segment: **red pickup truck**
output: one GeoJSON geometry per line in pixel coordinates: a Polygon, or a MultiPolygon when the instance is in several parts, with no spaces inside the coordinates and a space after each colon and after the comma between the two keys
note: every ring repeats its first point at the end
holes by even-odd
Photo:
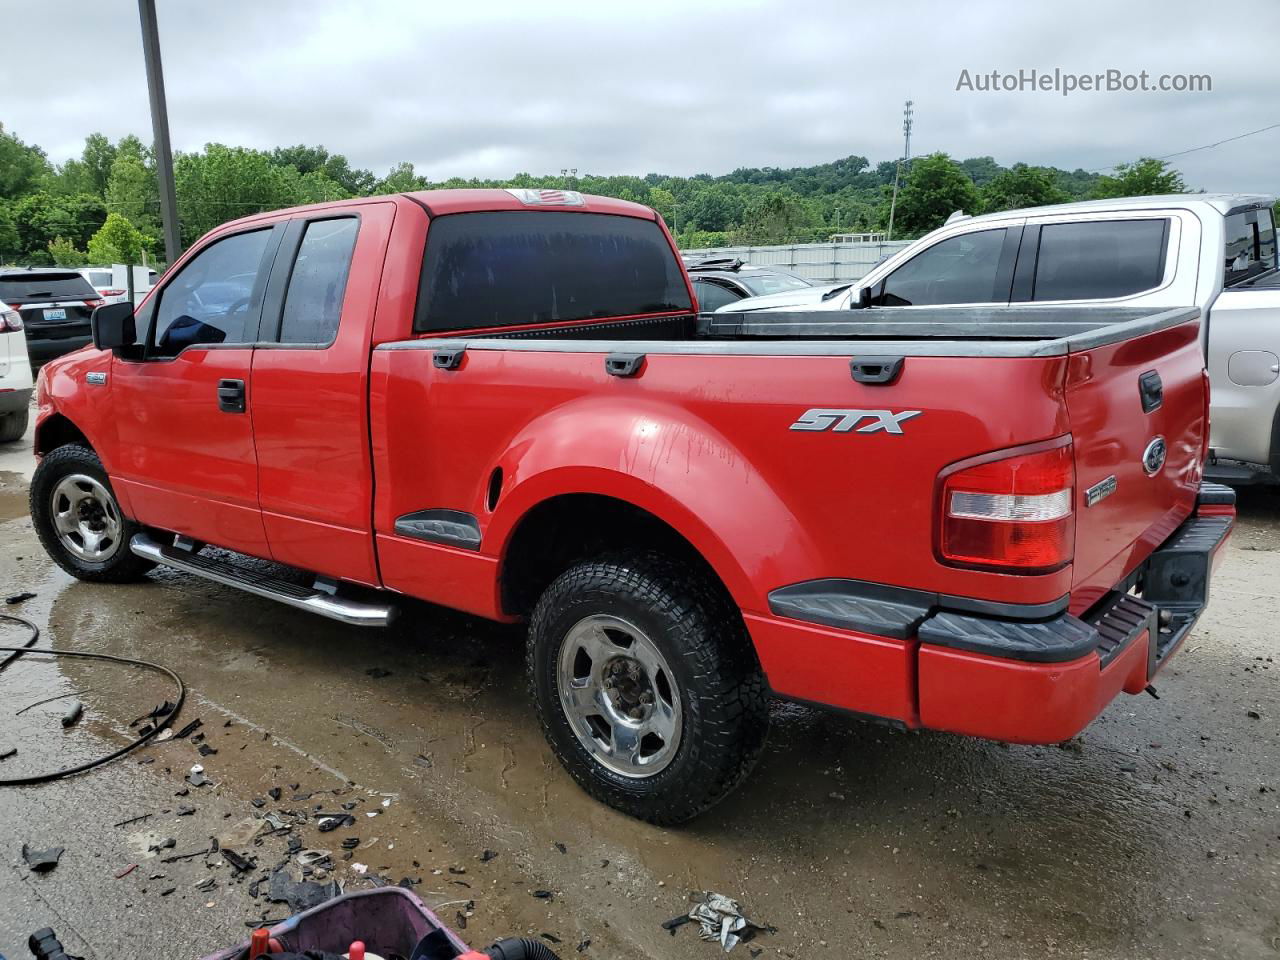
{"type": "Polygon", "coordinates": [[[555,752],[584,789],[627,813],[663,824],[687,820],[725,795],[745,777],[764,744],[771,695],[920,727],[1024,743],[1061,742],[1084,728],[1119,692],[1142,693],[1205,607],[1209,574],[1235,517],[1231,490],[1203,483],[1208,397],[1195,308],[1156,311],[884,308],[849,314],[701,315],[666,226],[648,207],[564,191],[450,190],[346,201],[249,217],[214,230],[176,262],[136,312],[122,303],[95,312],[94,346],[45,365],[39,378],[32,518],[51,557],[80,579],[119,582],[163,564],[356,625],[385,625],[399,593],[502,621],[528,621],[527,672],[540,720],[555,752]],[[296,568],[270,577],[235,553],[296,568]]]}

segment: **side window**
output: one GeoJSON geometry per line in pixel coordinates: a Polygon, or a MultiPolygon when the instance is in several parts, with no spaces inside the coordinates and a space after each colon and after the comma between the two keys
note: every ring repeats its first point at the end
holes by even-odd
{"type": "Polygon", "coordinates": [[[1000,268],[1006,233],[1004,228],[963,234],[941,241],[914,257],[887,277],[878,302],[884,306],[917,306],[996,302],[1003,303],[1009,299],[1008,276],[1000,268]]]}
{"type": "Polygon", "coordinates": [[[1129,295],[1159,287],[1163,277],[1169,220],[1153,219],[1092,221],[1049,224],[1042,226],[1032,297],[1034,301],[1080,300],[1105,299],[1129,295]]]}
{"type": "Polygon", "coordinates": [[[281,325],[280,342],[288,344],[329,344],[336,338],[347,279],[359,224],[355,217],[308,222],[297,254],[286,292],[281,325]]]}
{"type": "Polygon", "coordinates": [[[1232,214],[1225,218],[1225,286],[1232,286],[1276,267],[1276,235],[1271,210],[1261,209],[1232,214]]]}
{"type": "Polygon", "coordinates": [[[742,298],[737,294],[723,285],[704,279],[694,279],[693,285],[700,311],[705,312],[710,312],[728,304],[736,302],[742,298]]]}
{"type": "Polygon", "coordinates": [[[256,339],[255,286],[271,232],[269,228],[233,235],[216,242],[198,254],[163,288],[156,314],[152,356],[174,356],[186,347],[196,344],[247,343],[256,339]]]}

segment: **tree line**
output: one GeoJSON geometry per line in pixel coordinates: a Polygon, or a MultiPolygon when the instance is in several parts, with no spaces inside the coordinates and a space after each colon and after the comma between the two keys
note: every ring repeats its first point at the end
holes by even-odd
{"type": "MultiPolygon", "coordinates": [[[[1147,158],[1121,165],[1109,174],[1017,163],[1005,168],[988,156],[956,160],[941,152],[901,164],[852,156],[816,166],[740,168],[726,175],[669,176],[532,175],[524,172],[505,180],[455,178],[431,183],[408,163],[395,164],[382,178],[321,146],[279,147],[269,151],[211,143],[199,152],[179,152],[174,159],[174,177],[183,246],[225,221],[263,211],[322,201],[445,187],[519,187],[572,189],[644,203],[660,212],[683,248],[820,241],[836,233],[885,232],[889,226],[895,174],[900,182],[893,214],[894,239],[911,239],[939,226],[952,212],[978,213],[1091,198],[1186,192],[1182,176],[1163,161],[1147,158]]],[[[153,149],[134,135],[113,142],[99,132],[87,136],[81,156],[54,165],[39,146],[26,143],[0,125],[0,263],[73,266],[163,259],[153,149]]]]}

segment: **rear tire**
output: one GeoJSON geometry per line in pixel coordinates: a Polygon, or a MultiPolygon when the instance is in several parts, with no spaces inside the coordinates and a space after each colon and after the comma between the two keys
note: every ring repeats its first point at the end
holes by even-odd
{"type": "Polygon", "coordinates": [[[0,442],[12,442],[20,440],[25,434],[28,426],[29,418],[29,410],[25,409],[0,416],[0,442]]]}
{"type": "Polygon", "coordinates": [[[738,611],[713,581],[700,570],[652,553],[630,553],[578,563],[555,580],[542,596],[531,619],[527,652],[529,681],[545,736],[562,764],[586,792],[623,813],[657,824],[672,825],[688,821],[724,798],[747,777],[763,748],[769,723],[766,684],[738,611]]]}
{"type": "Polygon", "coordinates": [[[137,580],[154,567],[153,563],[132,553],[128,543],[142,528],[122,512],[99,457],[90,448],[74,444],[56,448],[42,459],[33,476],[30,488],[30,508],[34,527],[45,550],[60,567],[79,579],[94,582],[124,583],[137,580]]]}

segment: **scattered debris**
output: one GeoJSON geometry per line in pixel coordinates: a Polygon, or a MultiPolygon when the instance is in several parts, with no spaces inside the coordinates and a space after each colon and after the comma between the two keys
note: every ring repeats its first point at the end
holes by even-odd
{"type": "Polygon", "coordinates": [[[205,785],[210,782],[205,775],[203,765],[196,764],[191,767],[186,779],[192,786],[200,787],[205,785]]]}
{"type": "Polygon", "coordinates": [[[202,725],[201,719],[197,718],[190,722],[173,735],[175,739],[183,739],[187,737],[202,725]]]}
{"type": "Polygon", "coordinates": [[[310,849],[303,851],[296,856],[296,862],[303,867],[313,866],[331,858],[331,854],[329,850],[310,849]]]}
{"type": "Polygon", "coordinates": [[[37,850],[24,843],[22,847],[22,856],[33,873],[46,873],[53,870],[57,865],[65,848],[55,847],[43,850],[37,850]]]}
{"type": "Polygon", "coordinates": [[[15,605],[36,597],[36,593],[28,591],[24,591],[6,597],[4,601],[6,605],[15,605]]]}
{"type": "Polygon", "coordinates": [[[336,880],[330,880],[324,884],[308,881],[294,881],[284,867],[271,874],[267,898],[270,902],[287,903],[292,913],[302,912],[338,895],[340,891],[336,880]]]}
{"type": "Polygon", "coordinates": [[[17,748],[8,744],[0,744],[0,761],[6,760],[17,754],[17,748]]]}
{"type": "Polygon", "coordinates": [[[366,874],[368,869],[367,865],[357,862],[352,862],[349,866],[352,871],[360,875],[366,874]]]}
{"type": "Polygon", "coordinates": [[[230,865],[237,874],[250,871],[255,868],[255,862],[231,850],[224,847],[219,851],[224,861],[230,865]]]}
{"type": "Polygon", "coordinates": [[[562,939],[555,935],[548,932],[541,932],[540,937],[551,943],[556,944],[563,943],[562,939]]]}
{"type": "Polygon", "coordinates": [[[170,887],[166,889],[161,891],[160,894],[161,897],[166,897],[175,892],[176,887],[170,887]]]}
{"type": "Polygon", "coordinates": [[[673,918],[661,925],[674,935],[677,928],[690,921],[700,924],[700,939],[719,943],[724,952],[728,952],[740,942],[750,941],[758,932],[775,932],[775,928],[755,924],[746,918],[737,902],[721,894],[707,891],[702,898],[685,916],[673,918]]]}
{"type": "Polygon", "coordinates": [[[15,712],[15,716],[19,716],[35,707],[40,706],[70,697],[77,697],[87,693],[92,692],[92,688],[85,689],[61,694],[31,703],[15,712]]]}
{"type": "Polygon", "coordinates": [[[274,801],[279,801],[282,795],[282,791],[280,787],[274,786],[267,791],[270,798],[274,801]]]}
{"type": "Polygon", "coordinates": [[[539,889],[531,891],[531,895],[536,898],[546,900],[550,900],[554,899],[554,895],[553,891],[542,889],[539,889]]]}
{"type": "Polygon", "coordinates": [[[392,672],[383,668],[377,667],[366,669],[365,673],[370,677],[374,679],[381,679],[392,675],[392,672]]]}
{"type": "Polygon", "coordinates": [[[170,837],[162,839],[159,843],[149,845],[148,852],[158,852],[165,849],[173,849],[176,845],[176,838],[170,837]]]}
{"type": "Polygon", "coordinates": [[[153,743],[160,743],[165,742],[173,738],[173,732],[172,728],[166,728],[157,735],[152,740],[153,743]]]}
{"type": "Polygon", "coordinates": [[[330,832],[339,828],[353,825],[355,822],[354,818],[348,814],[320,814],[318,825],[319,832],[330,832]]]}
{"type": "Polygon", "coordinates": [[[564,843],[560,842],[555,842],[554,845],[557,850],[562,854],[567,854],[567,847],[564,843]]]}
{"type": "Polygon", "coordinates": [[[117,871],[114,875],[116,879],[121,879],[127,876],[137,868],[138,864],[133,863],[117,871]]]}
{"type": "Polygon", "coordinates": [[[498,853],[489,849],[485,849],[480,856],[480,860],[483,864],[489,862],[497,857],[498,853]]]}
{"type": "Polygon", "coordinates": [[[211,890],[214,886],[216,882],[216,877],[209,875],[193,884],[193,887],[198,890],[205,891],[211,890]]]}
{"type": "Polygon", "coordinates": [[[216,755],[218,751],[206,743],[201,743],[198,748],[198,753],[202,756],[216,755]]]}
{"type": "Polygon", "coordinates": [[[341,845],[344,850],[353,850],[359,847],[360,841],[358,837],[350,837],[343,840],[341,845]]]}
{"type": "Polygon", "coordinates": [[[180,817],[193,815],[196,811],[196,807],[188,805],[182,804],[177,807],[175,812],[176,816],[180,817]]]}
{"type": "Polygon", "coordinates": [[[259,797],[253,797],[250,802],[255,808],[260,809],[264,807],[266,803],[265,798],[259,797]]]}
{"type": "Polygon", "coordinates": [[[1250,719],[1259,720],[1261,719],[1261,715],[1259,711],[1253,710],[1248,710],[1247,715],[1250,719]]]}
{"type": "Polygon", "coordinates": [[[71,705],[64,716],[61,719],[61,725],[65,728],[69,728],[75,725],[81,719],[83,712],[83,705],[79,700],[75,700],[71,705]]]}

